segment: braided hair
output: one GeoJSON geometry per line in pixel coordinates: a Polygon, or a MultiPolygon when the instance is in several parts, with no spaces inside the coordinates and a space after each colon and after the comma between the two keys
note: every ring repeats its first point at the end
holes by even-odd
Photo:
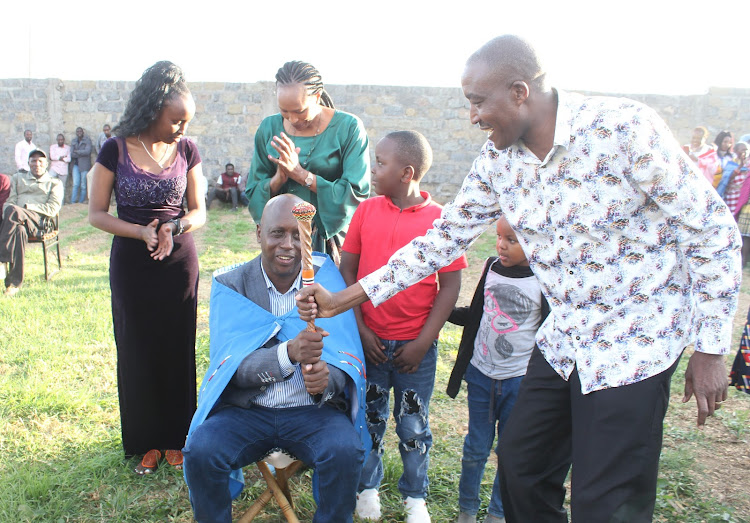
{"type": "Polygon", "coordinates": [[[321,76],[319,72],[315,67],[308,63],[300,61],[291,61],[286,63],[278,70],[275,78],[277,85],[287,85],[300,84],[304,85],[309,95],[321,94],[320,105],[325,107],[334,108],[334,104],[329,94],[325,91],[321,76]]]}
{"type": "Polygon", "coordinates": [[[155,121],[164,105],[172,99],[190,94],[181,68],[169,61],[159,61],[147,69],[136,83],[135,87],[131,94],[122,118],[112,131],[117,136],[124,137],[136,135],[148,128],[151,123],[155,121]]]}

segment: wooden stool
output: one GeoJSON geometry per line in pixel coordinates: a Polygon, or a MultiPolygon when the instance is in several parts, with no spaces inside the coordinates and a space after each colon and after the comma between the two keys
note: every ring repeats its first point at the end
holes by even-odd
{"type": "Polygon", "coordinates": [[[267,488],[246,512],[239,518],[238,523],[250,523],[261,512],[270,499],[274,497],[287,521],[291,523],[299,523],[299,520],[294,512],[292,499],[287,480],[302,466],[302,462],[293,458],[278,449],[256,463],[258,468],[267,484],[267,488]],[[275,469],[275,475],[270,471],[268,464],[272,465],[275,469]]]}

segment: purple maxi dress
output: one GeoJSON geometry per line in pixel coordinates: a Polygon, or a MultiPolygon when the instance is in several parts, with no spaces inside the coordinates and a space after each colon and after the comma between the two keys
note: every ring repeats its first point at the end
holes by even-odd
{"type": "MultiPolygon", "coordinates": [[[[196,408],[196,384],[195,349],[198,276],[199,272],[197,255],[192,235],[186,233],[174,238],[174,248],[170,256],[161,261],[153,261],[144,241],[117,236],[113,240],[110,258],[110,281],[114,335],[117,348],[117,369],[122,441],[126,457],[143,454],[151,449],[182,449],[191,419],[196,408]]],[[[153,174],[136,167],[129,155],[124,137],[107,140],[96,161],[116,174],[114,188],[119,219],[145,226],[156,218],[161,223],[185,215],[181,202],[187,186],[187,172],[202,161],[194,143],[186,139],[180,140],[175,161],[159,174],[153,174]]]]}

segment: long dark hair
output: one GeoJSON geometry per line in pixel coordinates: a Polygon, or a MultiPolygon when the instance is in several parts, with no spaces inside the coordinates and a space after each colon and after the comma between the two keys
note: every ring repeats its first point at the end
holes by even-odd
{"type": "Polygon", "coordinates": [[[135,87],[131,94],[121,120],[111,131],[117,136],[125,137],[136,135],[145,130],[156,119],[164,104],[172,99],[190,94],[181,68],[169,61],[159,61],[147,69],[136,83],[135,87]]]}
{"type": "Polygon", "coordinates": [[[325,90],[320,73],[315,67],[308,63],[300,61],[289,61],[279,68],[275,77],[277,85],[287,85],[300,84],[304,85],[309,95],[321,94],[320,105],[331,108],[335,108],[332,100],[330,96],[325,90]]]}
{"type": "Polygon", "coordinates": [[[714,140],[716,147],[717,152],[721,152],[721,145],[724,139],[728,136],[732,139],[732,145],[727,149],[727,153],[731,153],[734,142],[734,138],[731,132],[727,130],[722,130],[724,131],[719,132],[714,140]]]}

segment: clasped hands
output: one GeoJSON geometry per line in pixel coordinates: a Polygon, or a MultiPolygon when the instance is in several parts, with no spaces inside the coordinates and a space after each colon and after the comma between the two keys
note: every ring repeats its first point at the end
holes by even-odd
{"type": "Polygon", "coordinates": [[[323,344],[323,338],[330,334],[317,326],[315,332],[304,330],[287,343],[287,352],[291,362],[295,364],[300,363],[301,368],[307,392],[312,395],[323,393],[328,385],[329,370],[326,362],[321,359],[323,344]]]}
{"type": "Polygon", "coordinates": [[[283,184],[290,178],[299,184],[303,186],[307,175],[305,170],[301,166],[299,160],[299,154],[300,150],[286,133],[281,132],[279,136],[273,136],[270,144],[279,154],[278,158],[268,154],[269,160],[278,166],[278,168],[274,177],[278,179],[279,185],[283,184]]]}
{"type": "Polygon", "coordinates": [[[146,243],[147,249],[151,252],[150,256],[157,261],[162,261],[171,254],[174,245],[173,238],[172,224],[165,223],[159,228],[159,220],[155,219],[141,228],[141,239],[146,243]]]}

